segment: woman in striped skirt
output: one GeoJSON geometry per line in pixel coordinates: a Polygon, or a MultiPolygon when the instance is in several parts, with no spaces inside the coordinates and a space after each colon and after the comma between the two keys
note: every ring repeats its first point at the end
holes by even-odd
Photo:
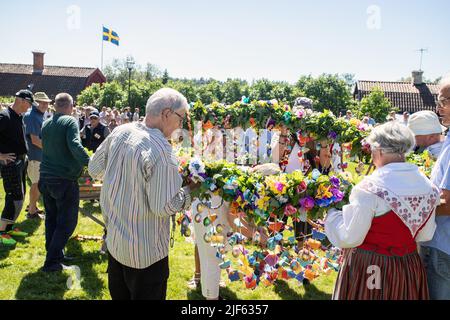
{"type": "Polygon", "coordinates": [[[413,134],[407,127],[395,122],[390,122],[374,129],[366,141],[371,145],[373,162],[377,168],[372,175],[364,178],[352,191],[349,204],[343,207],[342,211],[330,210],[325,221],[325,230],[330,241],[337,247],[344,249],[343,261],[332,299],[347,300],[416,300],[429,298],[427,286],[426,272],[417,251],[417,242],[427,241],[432,238],[435,230],[435,210],[439,202],[439,191],[419,170],[416,165],[405,163],[405,154],[413,148],[415,143],[413,134]]]}

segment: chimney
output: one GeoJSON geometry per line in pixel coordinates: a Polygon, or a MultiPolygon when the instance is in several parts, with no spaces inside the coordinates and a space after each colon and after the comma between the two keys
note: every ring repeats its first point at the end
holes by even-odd
{"type": "Polygon", "coordinates": [[[44,56],[45,52],[35,51],[33,51],[33,74],[42,74],[44,69],[44,56]]]}
{"type": "Polygon", "coordinates": [[[419,85],[423,84],[423,73],[425,73],[421,70],[417,71],[413,71],[412,74],[412,84],[415,85],[419,85]]]}

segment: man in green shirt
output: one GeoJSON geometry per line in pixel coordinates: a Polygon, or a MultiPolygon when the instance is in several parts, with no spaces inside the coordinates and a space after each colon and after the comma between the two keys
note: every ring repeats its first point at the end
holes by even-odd
{"type": "Polygon", "coordinates": [[[60,271],[63,267],[64,255],[63,250],[76,227],[78,219],[79,201],[79,192],[78,179],[84,166],[88,165],[90,158],[81,144],[78,122],[71,116],[73,109],[73,99],[69,94],[61,93],[55,97],[55,115],[50,119],[44,122],[42,129],[42,161],[40,171],[39,189],[43,196],[46,215],[45,225],[46,245],[47,253],[43,271],[47,272],[60,271]]]}

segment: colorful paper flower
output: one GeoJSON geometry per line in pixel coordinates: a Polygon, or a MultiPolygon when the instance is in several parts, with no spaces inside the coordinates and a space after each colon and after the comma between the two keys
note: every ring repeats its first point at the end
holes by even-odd
{"type": "Polygon", "coordinates": [[[330,198],[334,195],[330,192],[330,188],[328,185],[328,187],[323,184],[322,184],[320,185],[319,185],[316,196],[316,199],[330,198]]]}
{"type": "Polygon", "coordinates": [[[297,214],[297,209],[293,206],[290,204],[289,204],[285,206],[284,210],[284,214],[287,216],[291,216],[295,214],[296,212],[297,214]]]}
{"type": "Polygon", "coordinates": [[[308,196],[299,200],[299,204],[304,211],[309,211],[313,209],[315,204],[315,202],[313,198],[309,196],[308,196]]]}

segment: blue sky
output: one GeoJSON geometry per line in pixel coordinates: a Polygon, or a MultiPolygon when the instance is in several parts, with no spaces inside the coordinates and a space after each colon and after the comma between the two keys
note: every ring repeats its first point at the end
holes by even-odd
{"type": "Polygon", "coordinates": [[[104,53],[105,65],[114,59],[133,55],[139,64],[153,63],[163,69],[167,68],[171,76],[192,78],[211,77],[221,80],[238,77],[250,80],[264,78],[294,82],[303,74],[340,73],[354,73],[357,79],[393,81],[410,75],[411,71],[419,67],[419,55],[416,50],[423,47],[429,50],[424,56],[423,66],[425,77],[433,79],[450,72],[450,43],[449,39],[450,21],[450,0],[411,1],[399,0],[327,0],[306,1],[282,0],[275,1],[237,0],[217,1],[213,0],[117,1],[96,0],[85,1],[67,0],[53,1],[48,0],[32,1],[1,1],[0,8],[0,62],[15,63],[32,63],[31,50],[46,51],[45,64],[100,67],[102,24],[111,28],[121,36],[120,48],[105,42],[104,53]]]}

